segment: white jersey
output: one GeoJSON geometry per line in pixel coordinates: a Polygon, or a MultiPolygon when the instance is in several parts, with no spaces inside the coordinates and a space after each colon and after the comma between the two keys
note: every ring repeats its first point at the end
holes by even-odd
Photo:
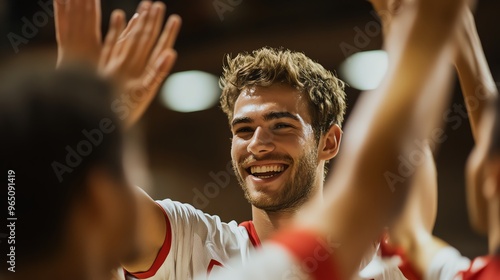
{"type": "MultiPolygon", "coordinates": [[[[234,265],[235,269],[222,271],[218,271],[212,274],[213,280],[253,280],[257,279],[262,280],[286,279],[303,280],[314,280],[314,278],[304,274],[300,264],[296,260],[292,253],[280,245],[276,244],[265,244],[263,249],[253,253],[252,261],[247,264],[235,263],[234,265]]],[[[197,276],[196,280],[203,280],[203,278],[198,278],[197,276]]]]}
{"type": "MultiPolygon", "coordinates": [[[[299,263],[292,253],[280,245],[276,244],[266,244],[263,249],[253,253],[252,261],[247,264],[233,264],[236,269],[219,271],[211,275],[214,280],[253,280],[257,279],[262,280],[287,279],[302,280],[314,280],[315,278],[304,273],[302,266],[306,263],[299,263]]],[[[388,261],[380,256],[374,256],[373,260],[356,276],[351,279],[354,280],[366,279],[374,280],[408,280],[397,267],[398,262],[388,261]]],[[[339,280],[337,279],[326,279],[329,280],[339,280]]]]}
{"type": "Polygon", "coordinates": [[[128,274],[126,279],[147,279],[154,280],[177,279],[182,280],[193,279],[196,274],[206,275],[208,279],[211,273],[218,270],[230,268],[229,259],[234,259],[245,264],[252,249],[260,244],[251,223],[244,223],[240,226],[234,221],[227,223],[222,222],[218,216],[208,215],[188,204],[184,204],[167,199],[156,203],[164,210],[167,227],[165,241],[152,266],[148,271],[132,275],[128,274]]]}
{"type": "MultiPolygon", "coordinates": [[[[261,246],[260,241],[252,222],[244,222],[239,225],[234,221],[227,223],[222,222],[218,216],[206,214],[190,205],[166,199],[157,202],[165,214],[167,228],[164,242],[152,266],[148,271],[132,274],[126,273],[125,279],[171,280],[176,279],[182,280],[195,279],[212,279],[217,272],[227,270],[232,270],[236,267],[247,264],[251,258],[251,254],[254,249],[261,246]]],[[[377,278],[379,277],[361,278],[362,279],[382,279],[386,280],[401,279],[399,269],[389,277],[377,278]]]]}
{"type": "Polygon", "coordinates": [[[465,271],[470,267],[471,263],[469,259],[461,255],[458,250],[450,246],[441,249],[435,254],[431,261],[427,271],[425,279],[434,280],[447,280],[462,279],[457,277],[461,273],[459,272],[465,271]]]}

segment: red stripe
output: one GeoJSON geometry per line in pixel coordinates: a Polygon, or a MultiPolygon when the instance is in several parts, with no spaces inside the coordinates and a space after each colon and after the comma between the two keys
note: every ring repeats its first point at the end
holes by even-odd
{"type": "Polygon", "coordinates": [[[340,278],[339,273],[335,265],[331,248],[328,248],[327,243],[317,236],[319,235],[307,230],[295,230],[293,231],[284,231],[279,233],[271,239],[273,241],[283,246],[292,253],[305,272],[308,272],[314,279],[321,280],[327,279],[332,280],[339,280],[340,278]]]}
{"type": "Polygon", "coordinates": [[[254,247],[257,248],[261,247],[261,242],[257,233],[255,229],[254,225],[252,221],[246,221],[241,223],[238,225],[244,227],[247,231],[249,235],[250,240],[254,247]]]}
{"type": "Polygon", "coordinates": [[[212,259],[209,264],[207,270],[207,276],[209,276],[214,266],[218,266],[223,267],[223,265],[219,262],[213,259],[212,259]]]}
{"type": "Polygon", "coordinates": [[[386,257],[399,256],[401,259],[401,263],[398,267],[405,277],[409,280],[419,280],[423,279],[422,275],[414,267],[407,256],[403,248],[399,247],[395,248],[391,246],[388,242],[388,237],[386,236],[381,239],[380,245],[381,253],[382,257],[386,257]]]}
{"type": "Polygon", "coordinates": [[[482,257],[479,257],[473,260],[468,270],[458,274],[465,280],[493,280],[500,279],[500,256],[486,256],[482,257]],[[483,266],[479,265],[474,265],[478,262],[485,262],[483,266]]]}
{"type": "Polygon", "coordinates": [[[166,234],[164,242],[152,266],[147,271],[143,272],[135,273],[131,273],[135,278],[140,279],[146,279],[154,276],[165,261],[169,253],[171,247],[172,237],[171,225],[167,214],[161,205],[157,204],[162,211],[165,217],[166,223],[166,234]]]}

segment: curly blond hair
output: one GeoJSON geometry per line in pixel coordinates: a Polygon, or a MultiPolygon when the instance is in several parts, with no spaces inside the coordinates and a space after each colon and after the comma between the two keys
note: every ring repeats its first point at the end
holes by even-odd
{"type": "Polygon", "coordinates": [[[265,47],[249,53],[242,53],[233,58],[228,55],[219,83],[222,90],[220,101],[222,109],[230,121],[232,120],[235,102],[243,89],[255,86],[267,87],[277,83],[285,84],[297,89],[308,96],[310,112],[312,119],[312,125],[317,139],[328,131],[333,124],[341,125],[343,121],[346,107],[344,87],[345,83],[339,79],[332,73],[300,52],[294,52],[287,49],[278,49],[265,47]]]}

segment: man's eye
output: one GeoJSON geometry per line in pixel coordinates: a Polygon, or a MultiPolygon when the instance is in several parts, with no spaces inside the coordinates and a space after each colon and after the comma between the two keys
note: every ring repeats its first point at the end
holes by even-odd
{"type": "Polygon", "coordinates": [[[284,123],[279,123],[275,125],[275,129],[276,129],[290,128],[294,126],[289,125],[291,124],[284,123]]]}
{"type": "Polygon", "coordinates": [[[235,134],[241,133],[245,133],[254,132],[252,131],[254,130],[249,127],[244,127],[237,129],[235,132],[235,134]]]}

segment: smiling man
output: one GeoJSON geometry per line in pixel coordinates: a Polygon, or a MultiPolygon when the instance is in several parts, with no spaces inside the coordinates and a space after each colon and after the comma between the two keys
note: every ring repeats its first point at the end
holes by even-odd
{"type": "MultiPolygon", "coordinates": [[[[325,163],[337,155],[341,138],[341,124],[345,108],[343,85],[333,74],[300,53],[266,48],[228,60],[221,83],[223,90],[221,105],[228,116],[233,136],[231,153],[235,170],[253,210],[253,220],[238,226],[235,222],[223,223],[217,216],[209,216],[189,205],[167,200],[154,202],[144,191],[139,194],[140,250],[138,258],[123,265],[130,271],[138,271],[127,276],[145,279],[191,279],[197,273],[210,274],[215,268],[230,267],[229,258],[234,258],[241,263],[248,263],[251,249],[260,245],[260,239],[267,239],[271,233],[290,224],[294,216],[300,216],[301,227],[312,226],[315,231],[331,236],[341,244],[335,252],[339,270],[346,280],[359,266],[359,261],[387,221],[391,209],[400,204],[402,194],[390,187],[382,174],[389,170],[397,170],[400,155],[408,156],[407,144],[417,136],[428,135],[445,98],[444,92],[451,73],[446,67],[452,50],[448,43],[454,18],[462,1],[423,1],[408,1],[410,13],[399,16],[399,23],[394,25],[399,32],[387,41],[392,42],[390,66],[386,80],[379,89],[363,97],[359,108],[351,120],[348,146],[330,182],[330,195],[326,196],[326,208],[322,203],[325,163]],[[310,202],[319,211],[307,212],[306,202],[310,202]],[[432,84],[433,92],[428,90],[427,84],[432,84]]],[[[164,8],[162,4],[143,1],[135,24],[151,22],[150,27],[157,32],[154,22],[159,22],[164,8]]],[[[324,261],[328,254],[318,254],[317,246],[304,253],[300,245],[307,243],[317,245],[316,236],[292,234],[286,241],[308,260],[311,252],[324,261]]],[[[278,267],[283,259],[286,264],[293,263],[285,257],[266,262],[267,267],[278,267]]],[[[75,8],[69,4],[57,14],[57,26],[63,23],[61,15],[75,8]]],[[[139,40],[147,32],[132,32],[131,37],[139,40]]],[[[138,48],[134,55],[141,56],[149,51],[138,48]]],[[[250,267],[254,272],[263,272],[262,266],[250,267]]],[[[84,47],[89,38],[82,37],[79,46],[84,47]]],[[[61,53],[72,46],[60,46],[61,53]]],[[[130,72],[140,72],[134,67],[128,67],[130,72]]],[[[83,2],[76,0],[68,0],[63,3],[83,2]]],[[[129,25],[133,31],[134,20],[129,25]]],[[[86,22],[94,22],[90,16],[86,22]]],[[[67,29],[77,29],[75,25],[67,29]]]]}
{"type": "MultiPolygon", "coordinates": [[[[154,201],[143,191],[138,191],[139,215],[139,251],[136,259],[122,263],[128,272],[125,277],[143,279],[191,279],[197,274],[209,275],[215,270],[230,269],[229,258],[245,263],[249,260],[251,251],[279,229],[287,226],[307,203],[321,204],[323,200],[323,184],[326,173],[326,163],[337,155],[342,137],[341,125],[345,111],[344,83],[331,72],[301,53],[282,49],[263,48],[252,52],[240,54],[233,58],[228,57],[221,82],[222,89],[221,106],[227,115],[233,135],[231,153],[235,172],[248,200],[252,205],[252,220],[238,224],[234,222],[224,223],[216,216],[208,215],[190,205],[168,200],[154,201]]],[[[161,2],[142,1],[138,11],[139,16],[134,17],[121,35],[130,45],[140,38],[135,35],[147,33],[133,31],[150,26],[157,36],[165,9],[161,2]]],[[[92,36],[100,15],[97,11],[87,17],[86,26],[90,31],[71,44],[63,42],[64,36],[59,35],[59,63],[63,63],[87,49],[101,48],[101,57],[110,49],[101,46],[100,36],[92,36]],[[63,56],[69,53],[73,56],[63,56]]],[[[75,3],[82,3],[82,0],[72,0],[57,4],[56,25],[59,33],[66,32],[70,34],[78,31],[79,22],[71,23],[71,13],[78,13],[75,3]]],[[[135,117],[126,123],[131,126],[138,119],[154,96],[156,86],[150,89],[147,98],[141,101],[131,114],[135,117]]],[[[165,41],[166,46],[171,48],[175,39],[176,30],[173,18],[167,24],[159,42],[165,41]]],[[[166,76],[166,71],[158,71],[157,76],[149,79],[158,83],[166,76]]],[[[117,26],[124,27],[123,16],[117,17],[120,13],[113,14],[117,26]]],[[[96,63],[99,70],[109,68],[107,63],[96,63]]],[[[128,74],[138,72],[132,68],[124,68],[123,73],[128,74]]],[[[134,55],[147,57],[138,47],[134,55]]],[[[121,33],[110,33],[109,38],[121,33]]],[[[145,79],[140,85],[149,85],[145,79]]],[[[367,256],[370,261],[373,250],[367,256]]],[[[118,39],[117,46],[124,43],[118,39]]]]}
{"type": "MultiPolygon", "coordinates": [[[[227,269],[229,258],[236,258],[245,264],[251,251],[279,229],[288,225],[307,202],[323,203],[323,184],[326,172],[325,163],[338,154],[342,133],[340,126],[343,120],[346,106],[345,102],[344,83],[327,70],[301,53],[283,49],[263,48],[249,53],[242,53],[233,58],[228,57],[221,81],[223,92],[221,96],[221,106],[228,118],[232,134],[231,156],[235,173],[247,199],[252,204],[252,220],[239,224],[221,222],[218,217],[205,214],[190,205],[166,200],[155,202],[161,207],[145,207],[143,223],[141,227],[145,250],[137,262],[125,265],[128,271],[143,271],[139,273],[129,273],[129,277],[144,279],[189,279],[200,273],[210,273],[214,270],[227,269]]],[[[144,205],[154,205],[149,197],[144,193],[144,205]]]]}
{"type": "Polygon", "coordinates": [[[252,205],[253,223],[259,238],[264,239],[279,227],[287,223],[296,211],[308,201],[322,202],[325,162],[336,156],[340,145],[342,132],[340,126],[344,118],[345,102],[344,83],[320,65],[314,62],[301,53],[267,48],[263,48],[250,54],[241,54],[228,62],[221,80],[223,91],[221,98],[222,109],[228,117],[233,135],[231,153],[235,173],[245,193],[246,198],[252,205]]]}

